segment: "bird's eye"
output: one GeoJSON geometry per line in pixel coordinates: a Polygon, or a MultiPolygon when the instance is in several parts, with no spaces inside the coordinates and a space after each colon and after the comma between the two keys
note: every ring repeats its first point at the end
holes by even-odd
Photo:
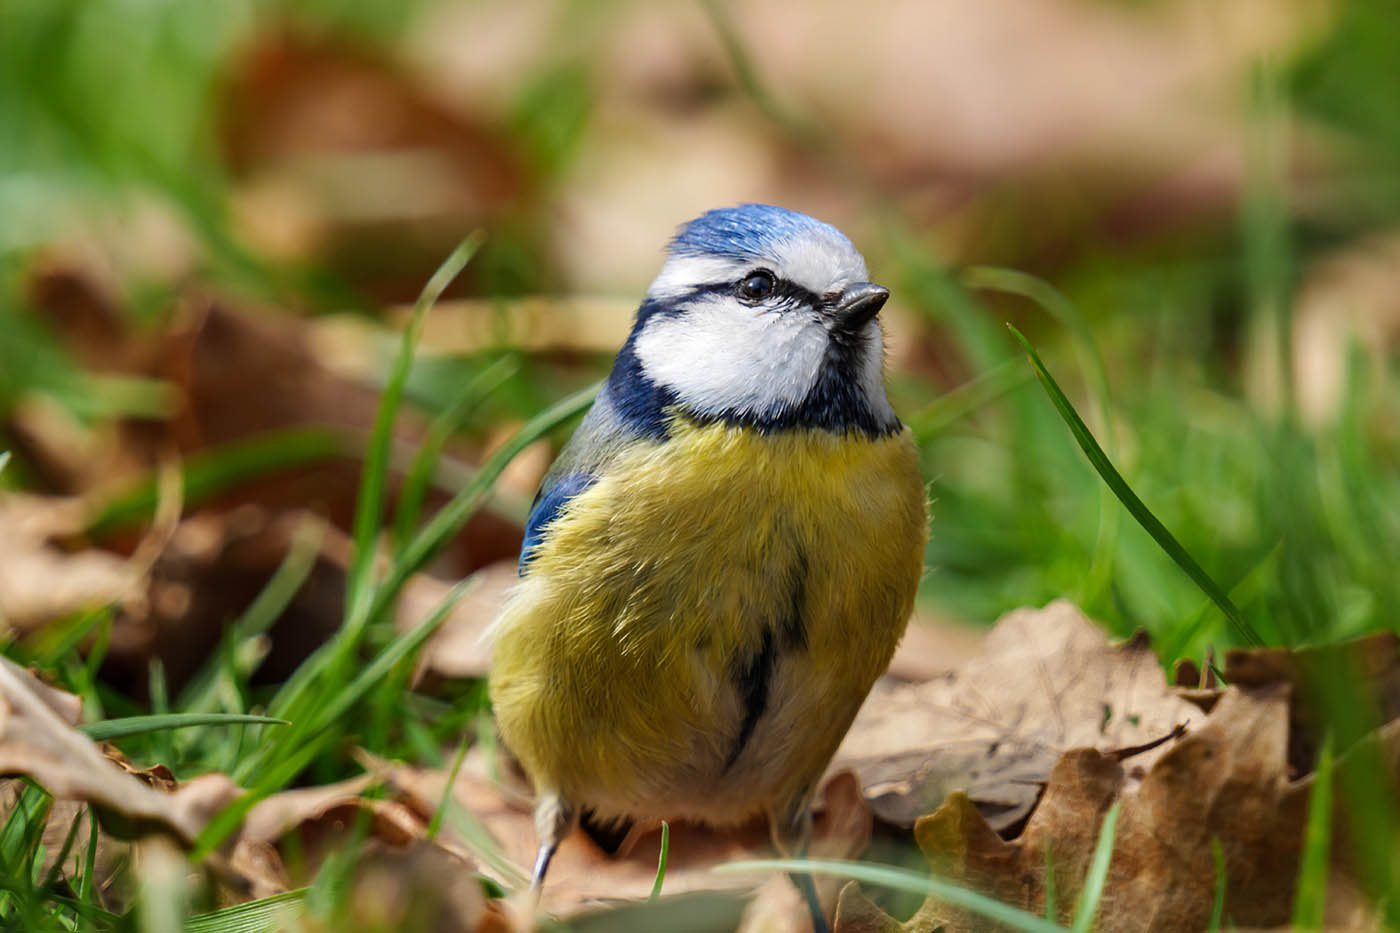
{"type": "Polygon", "coordinates": [[[757,302],[767,297],[773,292],[776,283],[772,274],[764,270],[760,270],[748,276],[739,282],[737,289],[738,295],[741,299],[747,302],[757,302]]]}

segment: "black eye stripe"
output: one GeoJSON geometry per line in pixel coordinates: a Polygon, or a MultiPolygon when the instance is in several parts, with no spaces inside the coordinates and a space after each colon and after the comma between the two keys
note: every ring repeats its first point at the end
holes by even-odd
{"type": "MultiPolygon", "coordinates": [[[[825,303],[822,297],[804,287],[785,279],[775,278],[774,288],[764,300],[766,302],[779,298],[794,301],[815,309],[821,308],[825,303]]],[[[726,281],[701,284],[670,300],[678,304],[694,298],[720,294],[732,295],[736,289],[736,279],[731,279],[726,281]]],[[[737,281],[742,282],[753,273],[747,273],[737,281]]]]}

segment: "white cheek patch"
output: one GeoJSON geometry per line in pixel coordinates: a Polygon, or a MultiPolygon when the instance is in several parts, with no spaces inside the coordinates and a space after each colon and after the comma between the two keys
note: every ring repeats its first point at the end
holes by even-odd
{"type": "Polygon", "coordinates": [[[811,316],[798,312],[776,313],[747,307],[730,298],[719,298],[695,305],[680,315],[660,315],[649,320],[636,340],[635,350],[644,369],[654,381],[675,391],[685,404],[701,414],[770,415],[798,405],[807,397],[820,372],[828,340],[826,330],[811,316]]]}

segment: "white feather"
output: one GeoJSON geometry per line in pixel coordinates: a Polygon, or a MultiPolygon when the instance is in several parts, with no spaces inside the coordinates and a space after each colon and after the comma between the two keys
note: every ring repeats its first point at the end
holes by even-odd
{"type": "MultiPolygon", "coordinates": [[[[829,339],[828,322],[814,311],[787,303],[753,306],[739,301],[732,293],[724,292],[699,297],[675,314],[657,314],[647,321],[637,338],[636,351],[645,372],[658,383],[673,390],[698,414],[765,417],[799,405],[808,395],[820,375],[829,339]]],[[[842,235],[818,230],[807,235],[773,243],[767,256],[746,260],[723,256],[671,255],[647,292],[650,299],[676,299],[701,286],[737,282],[762,267],[822,298],[867,280],[865,260],[842,235]]],[[[867,324],[867,348],[856,376],[873,413],[880,419],[894,420],[885,392],[883,374],[883,334],[877,319],[867,324]]]]}
{"type": "Polygon", "coordinates": [[[700,414],[760,414],[800,404],[818,377],[828,339],[825,328],[810,314],[799,311],[780,312],[750,307],[729,296],[717,296],[696,304],[683,314],[658,316],[649,321],[637,338],[636,351],[645,371],[653,380],[672,389],[700,414]]]}

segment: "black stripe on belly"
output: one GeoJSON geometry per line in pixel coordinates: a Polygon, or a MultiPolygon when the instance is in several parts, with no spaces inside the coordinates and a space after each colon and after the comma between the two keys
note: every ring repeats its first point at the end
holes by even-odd
{"type": "Polygon", "coordinates": [[[738,736],[725,764],[726,771],[737,761],[750,739],[757,724],[767,709],[772,678],[781,652],[807,649],[807,637],[803,617],[805,598],[805,585],[808,569],[806,557],[802,555],[799,559],[792,585],[787,614],[775,626],[764,630],[758,652],[745,659],[738,659],[732,676],[743,705],[744,713],[738,736]]]}
{"type": "Polygon", "coordinates": [[[736,742],[725,764],[726,770],[734,764],[750,739],[758,721],[766,710],[771,680],[777,657],[772,629],[767,629],[763,632],[760,650],[754,655],[736,672],[735,685],[741,697],[744,708],[744,716],[736,742]]]}

